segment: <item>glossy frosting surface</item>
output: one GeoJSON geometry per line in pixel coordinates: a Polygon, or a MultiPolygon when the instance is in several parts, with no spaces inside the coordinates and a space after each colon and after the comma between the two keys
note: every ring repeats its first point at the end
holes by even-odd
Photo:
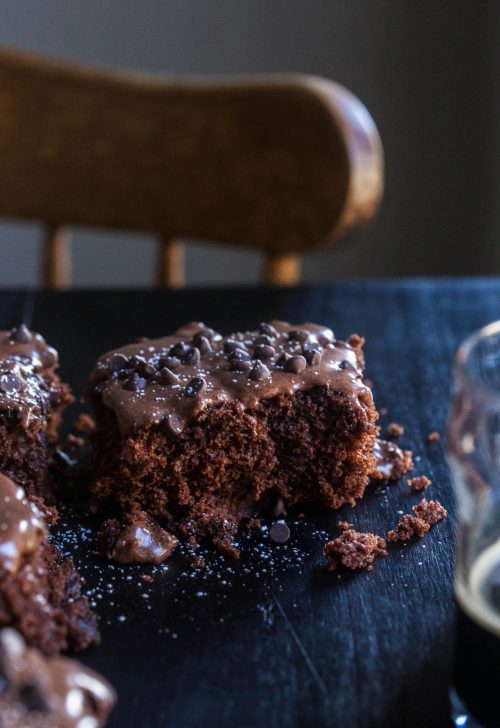
{"type": "Polygon", "coordinates": [[[174,433],[182,431],[185,424],[207,407],[233,401],[243,408],[253,406],[280,393],[290,394],[321,384],[348,394],[368,404],[372,403],[371,391],[362,383],[362,371],[355,349],[347,342],[335,341],[332,331],[325,327],[309,323],[294,325],[280,321],[271,321],[260,325],[259,330],[235,333],[224,337],[200,323],[194,322],[183,327],[171,336],[153,340],[145,340],[116,349],[101,357],[91,377],[91,397],[100,399],[104,405],[114,411],[122,432],[166,422],[174,433]]]}
{"type": "Polygon", "coordinates": [[[0,710],[7,713],[11,707],[17,713],[18,725],[24,725],[20,721],[24,714],[27,725],[31,725],[30,717],[34,714],[47,719],[47,724],[55,728],[98,728],[103,725],[116,700],[114,689],[99,675],[75,660],[64,658],[46,658],[38,651],[27,647],[19,634],[12,629],[6,628],[0,632],[0,710]]]}
{"type": "Polygon", "coordinates": [[[11,480],[0,473],[0,578],[7,573],[16,573],[23,557],[33,552],[47,535],[47,531],[42,514],[35,504],[27,499],[23,489],[19,487],[11,480]]]}
{"type": "Polygon", "coordinates": [[[50,407],[51,392],[43,377],[44,372],[53,369],[57,366],[58,360],[56,351],[46,343],[42,336],[30,331],[26,327],[22,326],[8,331],[0,331],[0,410],[14,410],[18,413],[20,420],[25,427],[29,426],[34,419],[45,416],[50,407]]]}

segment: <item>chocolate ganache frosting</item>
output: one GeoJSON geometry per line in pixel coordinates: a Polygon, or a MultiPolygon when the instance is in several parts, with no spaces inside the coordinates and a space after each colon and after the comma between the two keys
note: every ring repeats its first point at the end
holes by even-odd
{"type": "Polygon", "coordinates": [[[42,514],[35,504],[27,499],[23,489],[14,484],[14,482],[0,473],[0,579],[7,573],[15,573],[18,569],[24,556],[34,552],[43,539],[47,537],[47,531],[42,514]]]}
{"type": "Polygon", "coordinates": [[[41,335],[31,332],[26,326],[22,325],[9,331],[0,331],[0,410],[16,411],[23,425],[27,427],[38,417],[45,416],[60,394],[59,388],[51,389],[44,375],[53,372],[58,363],[57,352],[47,344],[41,335]]]}
{"type": "Polygon", "coordinates": [[[371,390],[362,383],[362,365],[354,344],[336,340],[331,329],[311,323],[294,325],[279,320],[261,324],[258,330],[222,336],[202,323],[192,322],[168,337],[141,341],[109,352],[100,358],[90,380],[91,396],[115,412],[121,433],[166,422],[173,433],[181,432],[186,423],[207,407],[232,402],[243,408],[254,406],[260,401],[282,393],[287,394],[317,386],[324,386],[350,395],[366,404],[372,404],[371,390]]]}
{"type": "Polygon", "coordinates": [[[19,634],[10,628],[5,628],[0,633],[0,726],[19,728],[29,728],[33,726],[44,728],[101,728],[117,699],[114,690],[103,678],[77,661],[66,658],[47,658],[35,649],[28,648],[19,634]]]}

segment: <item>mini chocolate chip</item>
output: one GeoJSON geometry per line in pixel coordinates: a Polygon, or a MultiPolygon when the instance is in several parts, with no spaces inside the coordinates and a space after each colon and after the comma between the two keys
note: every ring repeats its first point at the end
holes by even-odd
{"type": "Polygon", "coordinates": [[[169,349],[168,353],[169,355],[180,359],[186,354],[190,347],[184,342],[178,342],[169,349]]]}
{"type": "Polygon", "coordinates": [[[253,380],[257,381],[266,378],[270,377],[270,372],[266,365],[260,361],[256,361],[253,366],[249,373],[248,377],[253,380]]]}
{"type": "Polygon", "coordinates": [[[146,380],[136,374],[134,374],[125,381],[123,385],[123,389],[130,391],[139,391],[145,388],[146,384],[146,380]]]}
{"type": "Polygon", "coordinates": [[[231,361],[236,360],[244,361],[248,361],[252,358],[249,352],[245,350],[241,349],[236,349],[236,350],[232,352],[228,355],[228,359],[231,361]]]}
{"type": "Polygon", "coordinates": [[[108,370],[113,373],[125,369],[129,365],[129,361],[128,357],[123,354],[119,353],[115,353],[108,359],[107,366],[108,370]]]}
{"type": "Polygon", "coordinates": [[[19,327],[15,327],[11,330],[10,335],[10,339],[19,343],[29,343],[32,339],[32,335],[30,331],[25,324],[21,324],[19,327]]]}
{"type": "Polygon", "coordinates": [[[140,375],[149,380],[150,380],[156,377],[158,373],[156,369],[152,364],[146,362],[139,366],[138,370],[140,375]]]}
{"type": "Polygon", "coordinates": [[[172,371],[168,367],[164,367],[160,373],[160,383],[166,385],[173,385],[179,383],[179,377],[172,371]]]}
{"type": "Polygon", "coordinates": [[[274,542],[279,543],[285,543],[289,540],[290,536],[290,530],[288,526],[284,523],[279,522],[273,524],[270,529],[269,533],[270,537],[274,542]]]}
{"type": "Polygon", "coordinates": [[[316,334],[319,342],[324,346],[330,343],[334,343],[334,334],[332,330],[328,328],[324,328],[322,331],[316,334]]]}
{"type": "Polygon", "coordinates": [[[182,363],[186,365],[197,366],[200,362],[200,352],[198,348],[194,347],[188,351],[182,359],[182,363]]]}
{"type": "Polygon", "coordinates": [[[169,356],[160,357],[158,363],[158,367],[160,370],[164,368],[168,368],[173,371],[177,370],[181,364],[177,358],[169,356]]]}
{"type": "Polygon", "coordinates": [[[206,382],[204,378],[200,377],[193,377],[187,385],[184,390],[185,396],[194,397],[203,392],[206,388],[206,382]]]}
{"type": "Polygon", "coordinates": [[[322,359],[322,354],[320,350],[316,349],[306,349],[303,351],[307,364],[311,366],[315,366],[319,365],[322,359]]]}
{"type": "Polygon", "coordinates": [[[8,373],[4,373],[0,375],[0,390],[6,394],[13,394],[19,391],[21,387],[21,383],[19,377],[15,374],[10,372],[8,373]]]}
{"type": "Polygon", "coordinates": [[[136,373],[136,370],[132,368],[127,368],[119,371],[117,374],[118,379],[121,380],[127,379],[132,376],[136,373]]]}
{"type": "Polygon", "coordinates": [[[286,363],[291,357],[290,355],[285,352],[283,352],[277,360],[276,362],[276,366],[283,367],[284,367],[286,363]]]}
{"type": "Polygon", "coordinates": [[[253,346],[264,345],[271,346],[274,344],[273,343],[271,339],[268,335],[258,335],[253,341],[253,346]]]}
{"type": "Polygon", "coordinates": [[[249,372],[252,367],[251,361],[235,358],[230,360],[230,370],[234,372],[249,372]]]}
{"type": "Polygon", "coordinates": [[[207,337],[198,334],[193,338],[193,342],[199,350],[201,355],[204,355],[210,352],[212,348],[210,341],[207,337]]]}
{"type": "Polygon", "coordinates": [[[264,344],[256,346],[254,350],[254,354],[257,359],[266,360],[273,358],[276,354],[274,347],[264,344]]]}
{"type": "MultiPolygon", "coordinates": [[[[205,327],[201,329],[197,333],[194,338],[198,337],[202,337],[206,338],[210,341],[214,339],[217,334],[216,333],[213,329],[206,327],[205,327]]],[[[197,342],[195,340],[194,343],[198,346],[197,342]]]]}
{"type": "Polygon", "coordinates": [[[339,365],[340,370],[348,370],[355,371],[355,367],[350,362],[346,360],[342,360],[339,365]]]}
{"type": "Polygon", "coordinates": [[[227,355],[231,353],[238,349],[246,350],[246,345],[242,342],[228,339],[224,343],[224,351],[227,355]]]}
{"type": "Polygon", "coordinates": [[[265,322],[262,322],[259,327],[259,332],[262,334],[266,335],[271,338],[277,338],[279,334],[277,330],[271,325],[265,322]]]}
{"type": "Polygon", "coordinates": [[[295,341],[299,342],[303,344],[308,340],[310,336],[308,332],[302,329],[297,329],[289,332],[288,336],[290,341],[295,341]]]}
{"type": "Polygon", "coordinates": [[[139,369],[142,365],[146,363],[146,361],[144,357],[136,355],[132,355],[134,356],[130,357],[128,366],[135,369],[139,370],[139,369]]]}
{"type": "Polygon", "coordinates": [[[284,366],[284,371],[297,374],[302,372],[306,367],[306,360],[303,356],[299,355],[294,356],[290,357],[284,366]]]}

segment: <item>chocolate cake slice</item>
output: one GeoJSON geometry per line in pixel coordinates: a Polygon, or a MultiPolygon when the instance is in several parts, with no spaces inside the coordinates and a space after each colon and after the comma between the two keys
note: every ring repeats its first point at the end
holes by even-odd
{"type": "Polygon", "coordinates": [[[311,323],[295,326],[278,320],[261,324],[258,330],[222,336],[200,323],[191,323],[166,338],[140,341],[102,355],[90,377],[89,397],[93,404],[97,426],[93,439],[95,478],[91,488],[91,509],[117,517],[140,509],[158,521],[160,526],[180,537],[209,538],[220,550],[235,554],[232,541],[240,520],[255,513],[267,502],[280,497],[286,506],[315,500],[333,509],[362,497],[375,463],[376,414],[370,389],[363,382],[362,339],[354,334],[347,342],[335,340],[331,330],[311,323]]]}
{"type": "Polygon", "coordinates": [[[9,331],[0,331],[0,440],[2,444],[0,451],[0,471],[11,477],[26,490],[29,495],[35,495],[52,500],[52,485],[48,470],[48,465],[50,454],[49,447],[57,438],[57,430],[64,407],[73,400],[66,385],[61,382],[56,372],[58,365],[58,353],[47,344],[41,335],[29,331],[23,324],[9,331]]]}
{"type": "Polygon", "coordinates": [[[116,695],[112,687],[99,675],[75,660],[58,657],[49,658],[27,646],[21,636],[13,630],[7,628],[0,631],[0,728],[99,728],[104,726],[116,700],[116,695]]]}
{"type": "Polygon", "coordinates": [[[91,611],[87,599],[82,593],[82,582],[70,559],[63,559],[56,547],[49,543],[47,527],[44,515],[37,505],[26,497],[24,491],[5,476],[0,474],[0,627],[9,626],[15,627],[30,645],[38,648],[47,655],[53,655],[68,649],[82,649],[99,640],[95,616],[91,611]]]}

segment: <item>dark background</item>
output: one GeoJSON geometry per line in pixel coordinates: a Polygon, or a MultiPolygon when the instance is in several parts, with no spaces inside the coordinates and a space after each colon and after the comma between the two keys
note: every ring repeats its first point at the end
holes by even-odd
{"type": "MultiPolygon", "coordinates": [[[[306,262],[304,278],[309,281],[356,275],[500,273],[500,216],[496,202],[500,199],[500,112],[499,75],[500,5],[496,0],[418,0],[134,0],[11,0],[0,4],[0,42],[19,48],[96,64],[166,73],[218,73],[303,72],[327,76],[345,85],[361,98],[376,120],[386,150],[386,195],[379,218],[369,234],[359,243],[311,256],[306,262]]],[[[155,243],[149,238],[133,235],[78,232],[74,240],[75,281],[77,285],[146,285],[150,280],[155,243]]],[[[259,256],[193,244],[188,252],[189,283],[246,282],[257,278],[259,256]]],[[[36,281],[38,226],[5,223],[0,226],[0,285],[32,283],[36,281]]]]}

